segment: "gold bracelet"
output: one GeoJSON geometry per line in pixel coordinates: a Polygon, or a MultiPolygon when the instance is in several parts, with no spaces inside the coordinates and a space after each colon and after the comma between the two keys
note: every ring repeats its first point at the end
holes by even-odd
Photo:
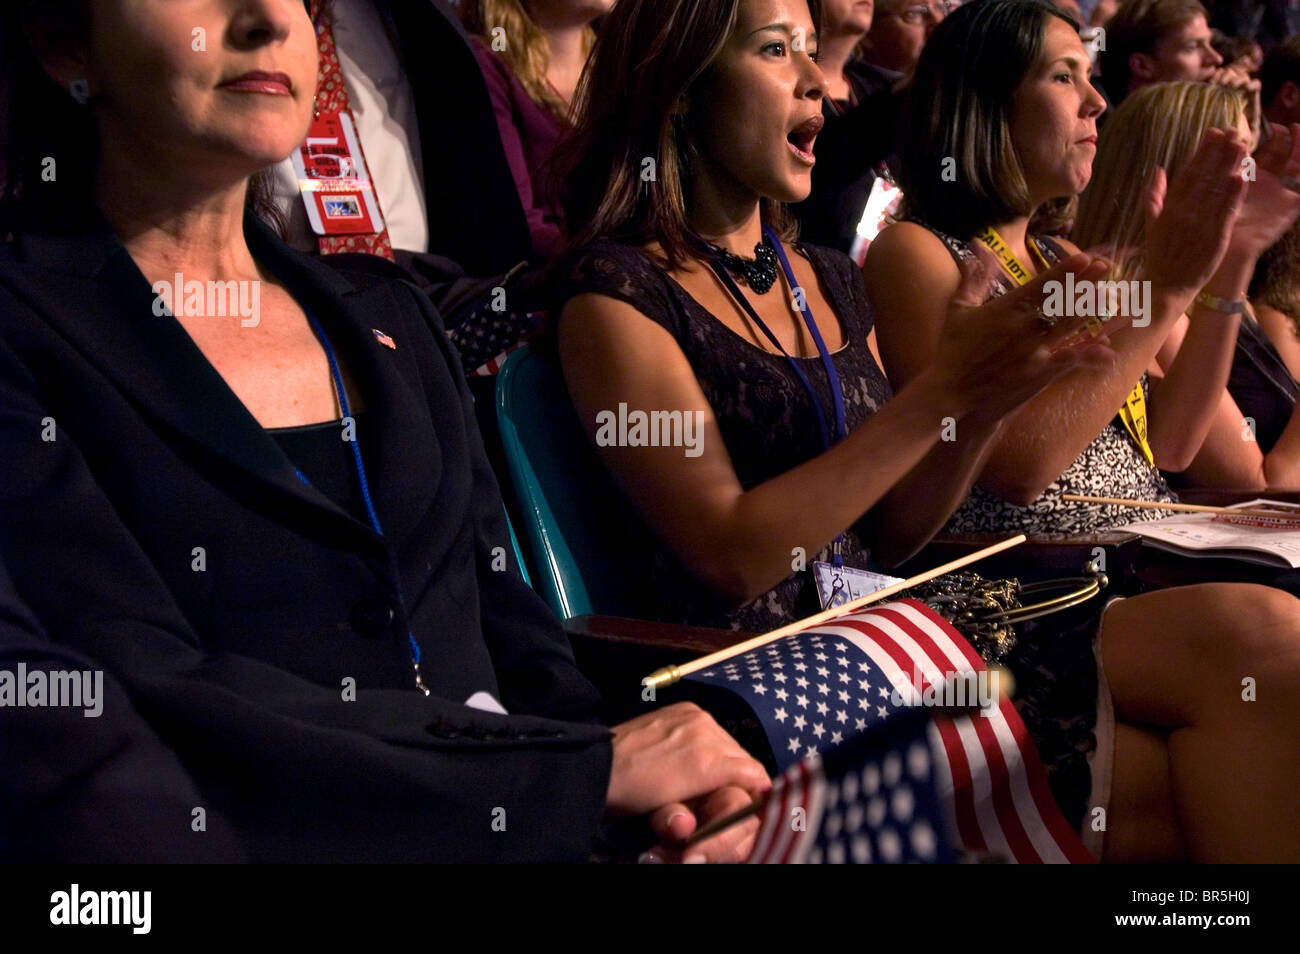
{"type": "Polygon", "coordinates": [[[1227,315],[1239,315],[1245,313],[1245,299],[1229,300],[1222,299],[1201,291],[1194,297],[1194,304],[1199,304],[1211,310],[1227,315]]]}

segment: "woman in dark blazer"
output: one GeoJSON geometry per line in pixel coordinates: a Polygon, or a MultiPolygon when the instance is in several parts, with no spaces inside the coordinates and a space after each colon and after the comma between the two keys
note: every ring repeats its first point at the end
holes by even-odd
{"type": "MultiPolygon", "coordinates": [[[[6,224],[15,234],[0,256],[0,552],[20,595],[54,641],[102,667],[188,774],[201,804],[139,804],[140,826],[176,825],[203,855],[195,808],[229,823],[241,850],[255,860],[558,860],[587,858],[603,816],[648,814],[665,856],[701,820],[732,811],[769,784],[761,767],[698,709],[675,705],[608,730],[595,720],[596,693],[577,670],[562,631],[508,563],[508,532],[457,360],[427,299],[407,284],[343,276],[288,249],[246,208],[250,177],[301,142],[310,116],[317,62],[311,24],[302,5],[288,0],[205,6],[207,52],[191,53],[195,13],[163,2],[97,2],[91,19],[75,0],[19,5],[33,48],[8,51],[21,73],[10,144],[26,189],[6,224]],[[32,116],[59,130],[94,127],[97,145],[34,142],[32,116]],[[67,22],[92,23],[92,36],[67,35],[67,22]]],[[[729,858],[747,850],[755,826],[703,843],[706,858],[729,858]]]]}

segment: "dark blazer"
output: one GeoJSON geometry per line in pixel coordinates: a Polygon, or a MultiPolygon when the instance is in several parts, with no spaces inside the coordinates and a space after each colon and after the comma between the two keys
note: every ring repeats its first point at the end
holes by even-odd
{"type": "Polygon", "coordinates": [[[484,456],[460,367],[425,296],[407,284],[343,275],[287,248],[255,219],[245,224],[251,249],[316,317],[364,397],[376,447],[366,467],[384,538],[296,476],[294,468],[173,318],[153,315],[153,291],[118,240],[100,219],[72,230],[28,230],[0,252],[0,547],[20,595],[60,646],[94,661],[122,686],[130,703],[183,765],[208,810],[231,821],[247,853],[256,860],[583,860],[601,821],[611,757],[608,730],[593,721],[597,695],[576,669],[563,631],[515,572],[492,569],[510,549],[499,492],[484,456]],[[422,647],[431,698],[414,690],[407,631],[422,647]],[[475,691],[490,691],[512,715],[490,715],[461,705],[475,691]],[[355,680],[355,701],[344,701],[345,680],[355,680]],[[377,341],[374,327],[392,337],[396,350],[377,341]]]}
{"type": "MultiPolygon", "coordinates": [[[[132,705],[121,685],[108,675],[86,717],[81,707],[0,707],[0,862],[113,863],[117,862],[238,861],[246,859],[226,819],[207,811],[198,825],[192,810],[205,802],[179,760],[132,705]],[[202,830],[183,824],[185,817],[202,830]]],[[[5,567],[0,562],[0,674],[12,680],[39,671],[52,680],[58,672],[82,672],[98,668],[94,661],[53,643],[14,591],[5,567]]]]}

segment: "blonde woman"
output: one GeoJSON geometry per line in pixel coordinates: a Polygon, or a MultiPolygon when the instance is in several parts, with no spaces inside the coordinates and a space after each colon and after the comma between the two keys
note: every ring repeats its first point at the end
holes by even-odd
{"type": "MultiPolygon", "coordinates": [[[[1258,320],[1246,295],[1245,279],[1239,279],[1238,292],[1225,302],[1203,292],[1175,322],[1148,369],[1154,392],[1181,376],[1215,387],[1201,391],[1209,401],[1208,413],[1190,418],[1194,425],[1190,443],[1200,448],[1183,468],[1162,463],[1164,469],[1180,472],[1183,484],[1254,489],[1300,487],[1300,415],[1295,414],[1297,383],[1258,320]]],[[[1091,183],[1083,195],[1073,238],[1082,247],[1105,250],[1117,260],[1119,278],[1135,278],[1143,268],[1142,238],[1145,227],[1143,192],[1158,168],[1173,176],[1189,160],[1206,131],[1213,128],[1248,130],[1245,101],[1239,93],[1212,84],[1181,82],[1145,86],[1130,96],[1108,124],[1101,138],[1091,183]]],[[[1234,234],[1232,246],[1240,250],[1240,274],[1253,274],[1261,250],[1277,240],[1279,221],[1242,220],[1235,231],[1252,230],[1252,236],[1234,234]]]]}
{"type": "Polygon", "coordinates": [[[564,244],[565,232],[560,196],[561,186],[552,173],[550,157],[570,127],[571,102],[594,39],[592,23],[612,6],[614,0],[461,0],[461,19],[473,36],[472,41],[492,99],[497,124],[529,226],[535,264],[546,264],[564,244]]]}

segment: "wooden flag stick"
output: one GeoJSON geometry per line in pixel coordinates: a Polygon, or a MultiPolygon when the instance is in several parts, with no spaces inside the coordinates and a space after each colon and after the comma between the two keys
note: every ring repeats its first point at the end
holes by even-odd
{"type": "Polygon", "coordinates": [[[1288,521],[1300,521],[1300,509],[1282,510],[1272,510],[1248,508],[1237,508],[1125,499],[1121,498],[1097,497],[1073,494],[1062,494],[1060,498],[1066,501],[1140,508],[1167,510],[1194,513],[1208,513],[1224,515],[1263,517],[1288,521]]]}
{"type": "Polygon", "coordinates": [[[830,607],[816,614],[681,665],[661,668],[642,680],[643,684],[658,689],[672,685],[685,676],[788,635],[826,622],[870,604],[1023,543],[1027,538],[1021,534],[978,551],[839,606],[830,607]]]}

